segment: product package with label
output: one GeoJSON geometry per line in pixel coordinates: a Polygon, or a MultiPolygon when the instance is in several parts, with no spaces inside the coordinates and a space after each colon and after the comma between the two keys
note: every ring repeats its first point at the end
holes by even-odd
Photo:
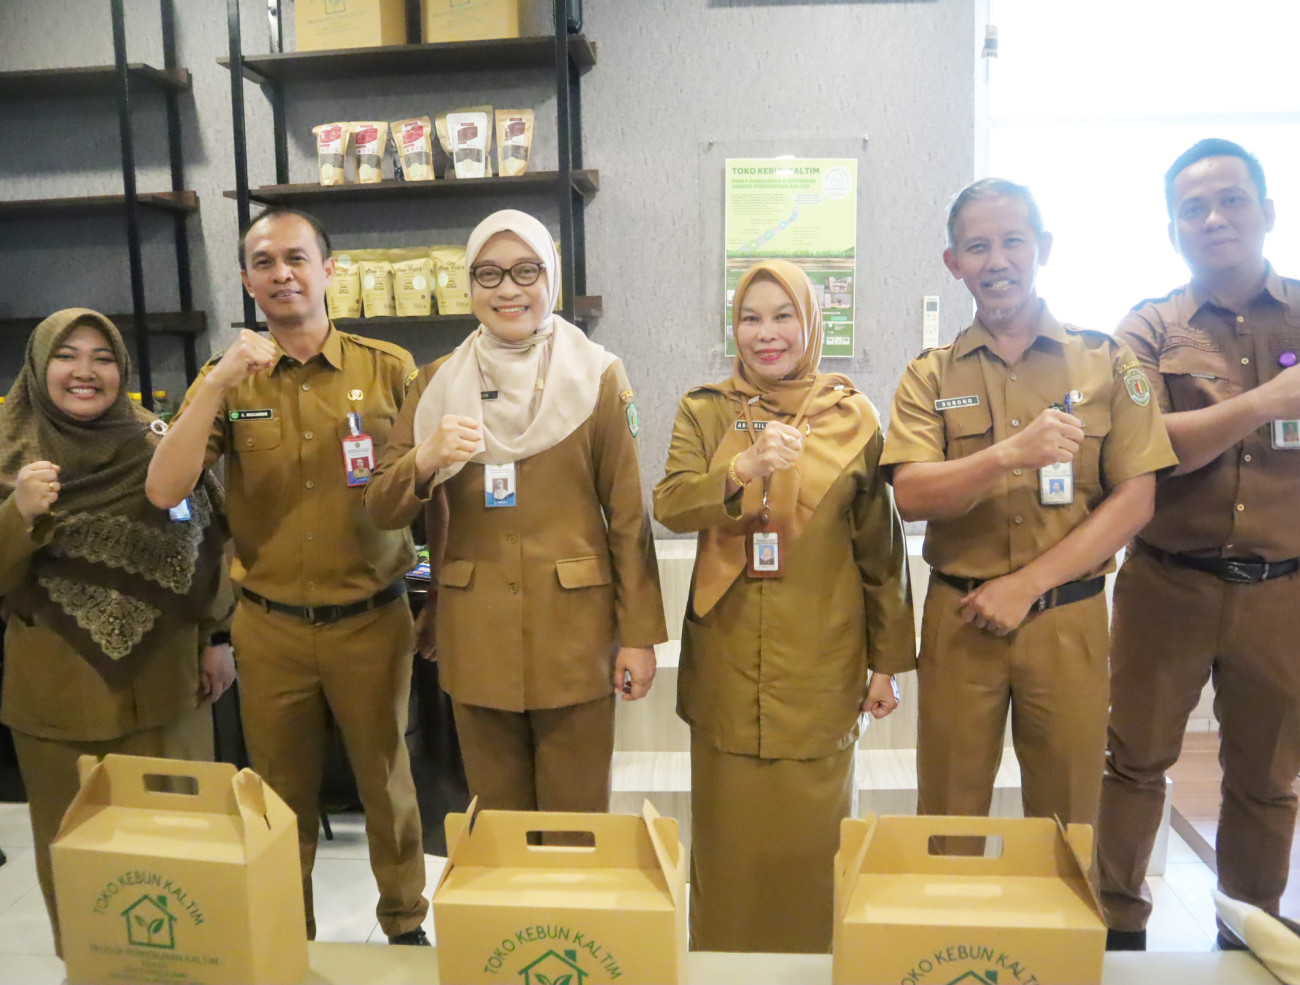
{"type": "Polygon", "coordinates": [[[363,260],[358,263],[364,312],[365,318],[390,317],[396,313],[393,295],[393,266],[386,260],[363,260]]]}
{"type": "Polygon", "coordinates": [[[326,289],[326,295],[328,315],[331,319],[348,318],[358,318],[362,316],[362,303],[359,267],[349,259],[344,263],[343,258],[336,255],[336,262],[334,274],[326,289]]]}
{"type": "Polygon", "coordinates": [[[362,183],[376,183],[382,180],[382,165],[387,138],[388,122],[354,122],[351,126],[357,159],[357,182],[362,183]]]}
{"type": "Polygon", "coordinates": [[[427,254],[421,258],[402,260],[392,264],[395,312],[398,317],[427,317],[432,314],[433,296],[432,270],[433,266],[431,258],[427,254]]]}
{"type": "Polygon", "coordinates": [[[427,116],[392,122],[391,126],[397,144],[400,163],[406,181],[433,180],[434,174],[431,135],[431,120],[427,116]]]}
{"type": "Polygon", "coordinates": [[[447,121],[448,140],[456,178],[481,178],[488,176],[488,159],[492,133],[489,113],[481,112],[459,112],[448,114],[447,121]]]}
{"type": "Polygon", "coordinates": [[[405,0],[295,0],[293,7],[297,50],[304,51],[407,44],[405,0]]]}
{"type": "Polygon", "coordinates": [[[324,186],[343,185],[345,180],[345,160],[351,132],[351,123],[331,123],[315,126],[312,132],[316,137],[318,156],[319,183],[324,186]]]}
{"type": "Polygon", "coordinates": [[[439,314],[472,314],[469,288],[469,279],[466,267],[466,251],[465,246],[431,246],[429,254],[434,263],[435,293],[439,314]]]}
{"type": "Polygon", "coordinates": [[[66,814],[50,851],[68,981],[80,983],[290,983],[300,981],[309,970],[296,819],[292,811],[257,774],[228,765],[108,754],[101,762],[87,755],[80,760],[81,787],[66,814]]]}
{"type": "Polygon", "coordinates": [[[1086,825],[1067,826],[1046,818],[874,817],[842,821],[840,851],[836,854],[832,981],[838,985],[860,982],[906,982],[915,985],[946,985],[953,982],[1038,982],[1059,985],[1095,985],[1101,981],[1106,933],[1099,904],[1085,876],[1092,854],[1092,829],[1086,825]]]}
{"type": "Polygon", "coordinates": [[[440,147],[447,160],[443,172],[445,178],[472,177],[494,177],[491,157],[492,135],[490,130],[495,111],[490,104],[456,109],[435,115],[434,124],[440,147]],[[452,116],[458,116],[458,127],[455,141],[452,136],[449,120],[452,116]],[[480,116],[486,119],[486,135],[480,129],[480,116]],[[481,168],[477,152],[480,148],[483,152],[481,168]],[[463,126],[467,121],[471,127],[465,131],[463,126]]]}
{"type": "Polygon", "coordinates": [[[448,860],[433,896],[440,981],[461,983],[536,982],[637,985],[683,982],[686,951],[685,859],[674,819],[660,818],[647,801],[642,816],[536,812],[488,811],[446,815],[448,860]]]}
{"type": "Polygon", "coordinates": [[[533,132],[533,120],[534,114],[532,110],[497,110],[495,114],[498,171],[501,176],[516,176],[524,174],[528,168],[533,132]]]}

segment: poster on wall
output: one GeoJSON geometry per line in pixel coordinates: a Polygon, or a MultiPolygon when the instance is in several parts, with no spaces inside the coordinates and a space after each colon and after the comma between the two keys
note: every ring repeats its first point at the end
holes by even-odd
{"type": "Polygon", "coordinates": [[[736,351],[731,325],[733,295],[743,271],[759,260],[780,258],[795,263],[809,275],[822,307],[825,337],[823,357],[850,357],[854,355],[857,171],[857,159],[758,158],[725,160],[725,293],[724,334],[726,355],[733,356],[736,351]]]}

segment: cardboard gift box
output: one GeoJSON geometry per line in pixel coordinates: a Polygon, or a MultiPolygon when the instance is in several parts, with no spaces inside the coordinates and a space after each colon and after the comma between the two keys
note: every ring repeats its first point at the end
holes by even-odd
{"type": "Polygon", "coordinates": [[[506,982],[527,985],[564,982],[573,985],[676,983],[683,981],[686,946],[685,901],[685,859],[675,820],[659,817],[647,801],[642,816],[597,814],[489,811],[449,814],[445,820],[449,858],[433,897],[440,981],[462,984],[506,982]],[[535,844],[530,832],[541,832],[551,844],[535,844]],[[584,838],[595,845],[575,845],[584,838]]]}
{"type": "Polygon", "coordinates": [[[1086,825],[1063,827],[1055,820],[952,817],[872,817],[842,821],[840,849],[835,858],[835,922],[833,934],[833,983],[899,982],[908,985],[1001,985],[1037,983],[1056,985],[1094,985],[1101,982],[1106,933],[1098,901],[1086,878],[1092,847],[1092,829],[1086,825]],[[956,845],[944,838],[955,838],[967,848],[983,849],[979,839],[1000,840],[1000,856],[938,854],[956,845]]]}
{"type": "Polygon", "coordinates": [[[84,755],[79,762],[82,786],[65,815],[51,851],[64,958],[70,983],[290,983],[300,981],[309,971],[296,816],[257,774],[228,765],[108,754],[101,762],[84,755]]]}
{"type": "Polygon", "coordinates": [[[294,0],[294,11],[296,46],[298,51],[325,50],[401,44],[407,43],[405,0],[294,0]]]}
{"type": "Polygon", "coordinates": [[[529,0],[421,0],[422,31],[424,43],[436,43],[511,38],[521,37],[521,25],[530,25],[531,11],[529,0]]]}

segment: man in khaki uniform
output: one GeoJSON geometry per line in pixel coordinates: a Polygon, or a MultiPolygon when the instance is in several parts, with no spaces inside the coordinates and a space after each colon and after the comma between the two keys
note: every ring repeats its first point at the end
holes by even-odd
{"type": "MultiPolygon", "coordinates": [[[[1192,281],[1164,298],[1142,302],[1122,321],[1116,335],[1134,350],[1162,410],[1181,465],[1157,489],[1155,518],[1145,527],[1116,581],[1109,744],[1098,835],[1102,897],[1113,949],[1143,948],[1152,899],[1143,881],[1163,807],[1166,771],[1178,758],[1187,721],[1208,679],[1214,682],[1223,771],[1222,804],[1216,844],[1219,887],[1225,894],[1276,914],[1287,881],[1297,802],[1292,787],[1300,767],[1300,664],[1293,653],[1300,630],[1300,526],[1296,521],[1296,495],[1300,488],[1300,340],[1300,282],[1279,277],[1263,257],[1263,240],[1274,224],[1274,211],[1259,162],[1236,143],[1216,139],[1200,141],[1177,159],[1165,177],[1170,239],[1191,270],[1192,281]]],[[[1220,946],[1241,946],[1221,927],[1220,946]]]]}
{"type": "Polygon", "coordinates": [[[326,315],[325,291],[334,267],[325,233],[311,216],[273,209],[254,220],[241,241],[242,281],[267,317],[270,339],[244,329],[230,349],[204,367],[151,462],[148,495],[157,506],[174,505],[187,495],[203,466],[226,456],[228,513],[236,554],[231,573],[241,592],[232,630],[241,676],[243,724],[252,764],[298,815],[308,933],[315,937],[311,879],[319,828],[319,792],[331,713],[341,731],[366,814],[372,868],[380,890],[378,921],[392,943],[428,944],[420,925],[427,911],[421,829],[405,739],[413,638],[411,616],[404,598],[404,574],[415,562],[409,531],[381,531],[364,511],[362,496],[376,450],[382,447],[415,367],[409,353],[398,347],[336,331],[326,315]]]}
{"type": "Polygon", "coordinates": [[[1025,814],[1091,824],[1097,814],[1108,695],[1106,605],[1102,589],[1115,553],[1151,515],[1156,472],[1176,462],[1136,360],[1109,336],[1065,326],[1053,318],[1035,292],[1036,271],[1052,247],[1028,188],[988,178],[962,191],[950,209],[945,264],[976,298],[977,319],[949,346],[927,351],[909,363],[896,395],[881,464],[892,465],[897,506],[905,519],[929,521],[923,555],[933,569],[924,612],[919,666],[918,809],[921,813],[983,815],[989,811],[1009,703],[1025,814]]]}

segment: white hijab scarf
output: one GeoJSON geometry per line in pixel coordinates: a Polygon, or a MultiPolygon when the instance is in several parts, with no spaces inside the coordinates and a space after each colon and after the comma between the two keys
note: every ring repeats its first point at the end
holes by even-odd
{"type": "MultiPolygon", "coordinates": [[[[559,257],[550,232],[534,217],[517,210],[501,210],[487,217],[471,232],[465,256],[468,271],[490,239],[501,232],[512,232],[534,251],[545,267],[547,316],[533,334],[521,341],[502,340],[482,324],[448,358],[423,392],[414,417],[414,437],[417,444],[436,430],[443,416],[456,413],[480,421],[484,438],[472,460],[483,464],[504,464],[532,457],[562,441],[590,417],[596,406],[602,376],[615,357],[554,311],[559,296],[559,257]],[[498,394],[494,399],[483,400],[484,391],[498,394]]],[[[457,463],[435,473],[433,486],[446,481],[462,470],[464,463],[457,463]]]]}

